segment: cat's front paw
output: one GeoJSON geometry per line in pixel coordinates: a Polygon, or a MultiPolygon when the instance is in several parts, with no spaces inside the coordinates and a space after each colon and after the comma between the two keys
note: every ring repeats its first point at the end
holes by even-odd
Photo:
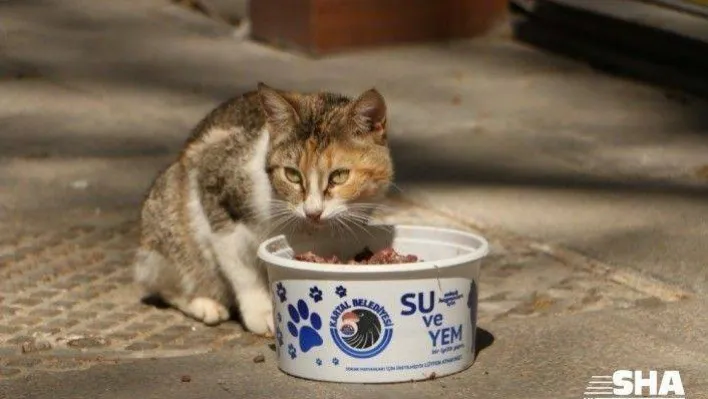
{"type": "Polygon", "coordinates": [[[215,325],[229,319],[230,315],[228,309],[218,302],[208,298],[199,297],[192,300],[185,311],[188,314],[194,318],[208,325],[215,325]]]}
{"type": "Polygon", "coordinates": [[[261,295],[254,295],[252,296],[244,296],[241,301],[240,307],[241,317],[244,327],[249,331],[255,334],[267,337],[273,337],[275,332],[273,317],[273,311],[272,304],[269,298],[262,298],[261,295]]]}

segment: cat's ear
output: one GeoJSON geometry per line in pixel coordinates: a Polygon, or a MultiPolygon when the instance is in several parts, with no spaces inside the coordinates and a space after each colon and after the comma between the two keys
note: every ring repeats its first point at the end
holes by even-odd
{"type": "Polygon", "coordinates": [[[352,104],[351,110],[353,119],[360,129],[369,134],[371,134],[375,141],[383,145],[386,141],[387,108],[384,98],[376,89],[372,88],[360,95],[352,104]]]}
{"type": "Polygon", "coordinates": [[[299,118],[295,102],[286,98],[286,97],[274,89],[259,81],[258,86],[258,94],[261,106],[266,116],[268,123],[276,130],[282,131],[287,130],[299,122],[299,118]]]}

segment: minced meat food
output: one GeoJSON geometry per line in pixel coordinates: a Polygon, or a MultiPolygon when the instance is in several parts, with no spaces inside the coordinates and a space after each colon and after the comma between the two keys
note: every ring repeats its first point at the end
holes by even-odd
{"type": "Polygon", "coordinates": [[[416,255],[402,255],[395,251],[391,246],[380,250],[375,253],[368,248],[366,248],[355,256],[354,258],[346,262],[341,261],[336,255],[325,257],[318,255],[311,251],[295,255],[296,260],[315,263],[332,264],[351,264],[368,265],[391,264],[414,263],[420,261],[416,255]]]}

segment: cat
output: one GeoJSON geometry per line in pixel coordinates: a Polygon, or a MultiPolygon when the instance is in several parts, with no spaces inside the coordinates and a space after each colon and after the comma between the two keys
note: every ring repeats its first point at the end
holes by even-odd
{"type": "Polygon", "coordinates": [[[314,228],[335,228],[343,223],[366,223],[375,204],[385,196],[393,181],[393,168],[387,136],[387,107],[383,96],[373,87],[355,98],[327,92],[305,93],[275,89],[261,82],[251,91],[226,101],[215,108],[193,129],[177,159],[157,176],[144,201],[141,210],[141,238],[134,265],[134,278],[148,296],[156,296],[185,314],[208,325],[215,325],[230,319],[230,308],[238,310],[243,327],[254,334],[272,336],[274,332],[273,310],[267,276],[256,255],[258,244],[269,234],[286,225],[291,235],[314,228]]]}

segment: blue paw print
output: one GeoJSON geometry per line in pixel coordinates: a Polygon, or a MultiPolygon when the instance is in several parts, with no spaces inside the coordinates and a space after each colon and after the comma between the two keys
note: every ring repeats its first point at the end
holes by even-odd
{"type": "Polygon", "coordinates": [[[321,366],[323,363],[321,359],[319,358],[317,358],[315,362],[318,365],[316,366],[321,366]]]}
{"type": "Polygon", "coordinates": [[[289,344],[288,348],[288,352],[292,360],[293,359],[296,357],[296,348],[291,344],[289,344]]]}
{"type": "Polygon", "coordinates": [[[339,359],[335,357],[335,358],[332,359],[332,362],[336,367],[339,363],[339,359]]]}
{"type": "Polygon", "coordinates": [[[322,291],[316,286],[310,287],[310,291],[309,296],[316,302],[318,302],[322,300],[322,291]]]}
{"type": "Polygon", "coordinates": [[[288,304],[288,310],[291,320],[286,324],[291,336],[299,338],[299,345],[302,352],[307,352],[314,347],[319,346],[323,344],[323,340],[317,331],[322,327],[322,321],[319,315],[314,312],[310,313],[308,306],[303,300],[298,300],[296,309],[292,304],[288,304]],[[309,325],[297,326],[301,321],[305,322],[309,319],[309,325]]]}
{"type": "Polygon", "coordinates": [[[278,282],[276,286],[276,294],[279,298],[281,303],[285,301],[286,299],[286,290],[281,282],[278,282]]]}
{"type": "Polygon", "coordinates": [[[335,288],[335,293],[341,298],[345,297],[347,295],[347,291],[346,288],[340,285],[335,288]]]}

